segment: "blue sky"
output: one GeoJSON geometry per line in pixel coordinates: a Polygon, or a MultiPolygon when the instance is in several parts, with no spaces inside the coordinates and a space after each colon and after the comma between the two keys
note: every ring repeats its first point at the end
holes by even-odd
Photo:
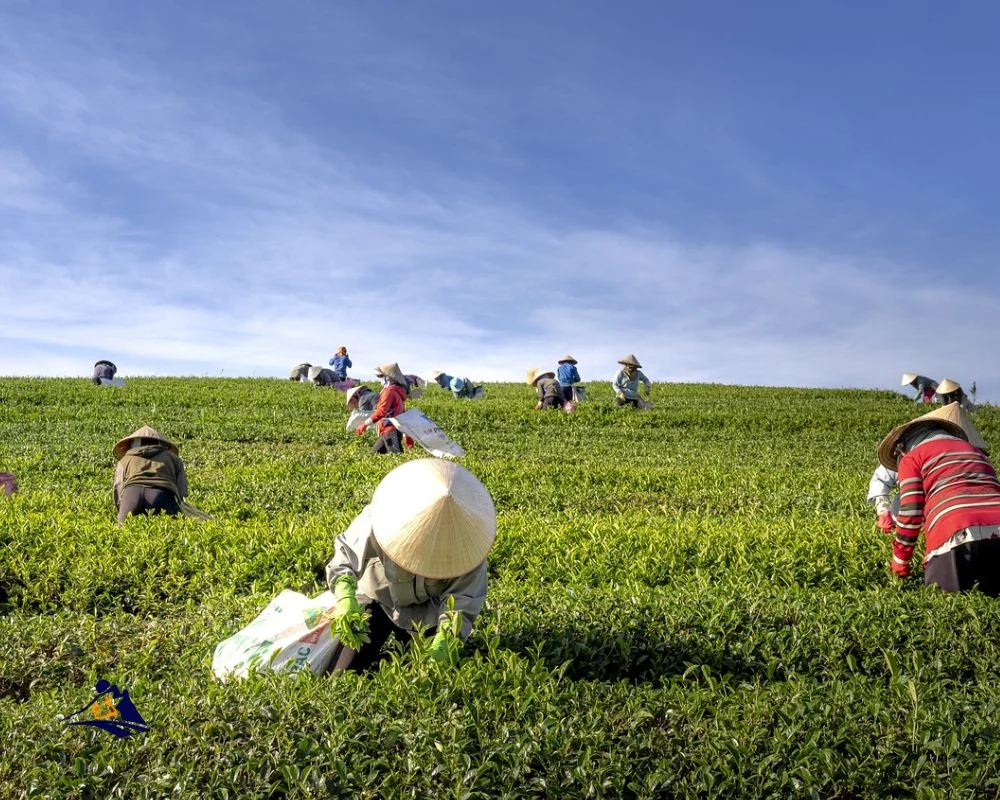
{"type": "Polygon", "coordinates": [[[521,379],[529,366],[550,366],[567,350],[578,358],[584,380],[608,379],[622,354],[635,352],[655,380],[819,386],[897,387],[904,370],[978,384],[981,397],[1000,397],[998,185],[996,75],[1000,73],[1000,8],[988,3],[883,2],[416,2],[49,2],[6,0],[0,9],[0,374],[85,375],[96,358],[114,359],[123,374],[282,375],[299,360],[324,364],[339,344],[347,344],[362,378],[377,364],[397,360],[409,373],[441,368],[482,380],[521,379]]]}

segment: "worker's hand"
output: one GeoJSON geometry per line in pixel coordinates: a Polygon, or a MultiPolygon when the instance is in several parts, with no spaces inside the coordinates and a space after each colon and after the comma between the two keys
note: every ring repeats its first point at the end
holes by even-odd
{"type": "Polygon", "coordinates": [[[876,523],[878,529],[888,535],[893,535],[896,529],[895,522],[889,510],[878,512],[877,522],[876,523]]]}
{"type": "Polygon", "coordinates": [[[455,638],[449,633],[439,629],[434,638],[428,650],[428,657],[434,662],[447,665],[454,665],[458,663],[459,657],[459,650],[461,646],[461,641],[455,638]]]}
{"type": "Polygon", "coordinates": [[[356,436],[362,436],[365,432],[368,426],[368,422],[364,422],[359,425],[356,429],[356,436]]]}
{"type": "Polygon", "coordinates": [[[457,664],[462,644],[460,636],[463,623],[461,611],[454,610],[454,603],[453,598],[449,598],[449,609],[443,613],[439,619],[438,629],[428,650],[428,655],[430,659],[438,663],[453,665],[457,664]]]}
{"type": "Polygon", "coordinates": [[[911,571],[909,562],[902,562],[893,557],[890,562],[892,572],[899,578],[906,578],[911,576],[911,571]]]}
{"type": "Polygon", "coordinates": [[[360,613],[361,609],[356,597],[357,579],[351,575],[339,575],[334,581],[331,588],[336,602],[331,615],[332,619],[341,619],[353,613],[360,613]]]}
{"type": "Polygon", "coordinates": [[[541,400],[535,404],[535,410],[541,410],[542,406],[541,400]]]}
{"type": "Polygon", "coordinates": [[[625,400],[625,396],[623,392],[617,390],[616,394],[616,398],[620,400],[625,400]]]}
{"type": "Polygon", "coordinates": [[[332,590],[336,603],[330,614],[331,622],[331,634],[339,637],[341,643],[355,651],[360,650],[364,643],[370,641],[368,624],[369,614],[362,609],[357,601],[356,595],[357,579],[352,575],[340,575],[333,581],[332,590]]]}

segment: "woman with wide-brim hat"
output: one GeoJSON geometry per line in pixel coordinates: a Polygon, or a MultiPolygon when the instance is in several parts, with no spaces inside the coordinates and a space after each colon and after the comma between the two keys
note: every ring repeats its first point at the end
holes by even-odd
{"type": "Polygon", "coordinates": [[[571,355],[567,354],[560,359],[557,363],[556,377],[559,383],[562,396],[564,402],[572,402],[574,398],[574,386],[581,381],[580,375],[577,369],[577,360],[571,355]]]}
{"type": "Polygon", "coordinates": [[[564,407],[564,402],[559,383],[552,371],[540,371],[536,368],[527,370],[526,382],[535,388],[537,397],[536,410],[544,410],[564,407]]]}
{"type": "Polygon", "coordinates": [[[181,513],[180,501],[188,495],[188,485],[185,471],[177,446],[150,426],[143,426],[117,442],[112,451],[117,461],[113,490],[115,504],[118,511],[118,520],[120,524],[130,515],[162,513],[174,516],[181,513]]]}
{"type": "Polygon", "coordinates": [[[914,398],[914,402],[923,403],[931,403],[938,385],[936,381],[928,377],[914,373],[903,373],[900,386],[910,386],[917,390],[914,398]]]}
{"type": "Polygon", "coordinates": [[[644,384],[644,393],[648,399],[651,389],[651,383],[641,370],[641,365],[634,354],[630,354],[617,361],[623,367],[616,376],[612,383],[615,394],[615,403],[617,407],[630,406],[635,408],[648,407],[648,403],[644,405],[639,396],[638,387],[640,383],[644,384]]]}
{"type": "Polygon", "coordinates": [[[907,577],[910,573],[910,562],[922,529],[925,537],[924,580],[948,591],[967,591],[975,587],[992,596],[1000,596],[1000,482],[986,453],[987,445],[964,410],[954,402],[896,427],[880,443],[877,452],[881,465],[898,473],[899,503],[891,567],[896,576],[907,577]]]}
{"type": "MultiPolygon", "coordinates": [[[[373,454],[399,453],[403,451],[404,439],[400,432],[388,419],[404,414],[407,397],[409,393],[409,383],[397,363],[391,363],[376,368],[375,372],[382,378],[385,384],[381,390],[375,408],[370,417],[359,425],[356,430],[357,435],[361,437],[370,425],[377,425],[378,438],[372,448],[373,454]]],[[[412,446],[412,441],[407,437],[406,442],[407,446],[412,446]]]]}
{"type": "Polygon", "coordinates": [[[440,459],[421,459],[407,462],[390,472],[377,487],[371,501],[337,539],[335,555],[326,567],[326,576],[337,602],[332,612],[331,630],[341,636],[330,666],[334,670],[362,670],[376,663],[383,644],[392,634],[407,642],[419,626],[434,639],[427,651],[432,659],[453,664],[487,598],[487,555],[496,537],[496,515],[493,501],[485,487],[471,472],[453,462],[440,459]]]}

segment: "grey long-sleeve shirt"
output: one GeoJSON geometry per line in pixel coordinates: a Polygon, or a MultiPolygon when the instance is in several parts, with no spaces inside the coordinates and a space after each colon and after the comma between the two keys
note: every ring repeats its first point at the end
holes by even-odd
{"type": "Polygon", "coordinates": [[[389,559],[378,544],[371,529],[370,507],[366,506],[345,532],[336,538],[336,552],[326,568],[327,581],[331,586],[338,575],[354,575],[358,581],[357,596],[359,604],[365,606],[375,601],[396,625],[406,630],[413,630],[414,622],[429,627],[436,626],[446,609],[445,602],[449,596],[454,598],[454,608],[462,613],[462,628],[460,636],[463,641],[470,635],[473,622],[483,607],[487,590],[487,570],[485,561],[466,574],[454,578],[439,580],[421,577],[404,570],[389,559]]]}

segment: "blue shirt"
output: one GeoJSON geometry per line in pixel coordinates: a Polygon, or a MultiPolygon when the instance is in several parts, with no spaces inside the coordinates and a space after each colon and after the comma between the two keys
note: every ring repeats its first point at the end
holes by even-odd
{"type": "Polygon", "coordinates": [[[353,366],[353,365],[350,359],[347,355],[336,355],[329,360],[329,365],[333,367],[333,372],[340,377],[345,377],[347,369],[353,366]]]}
{"type": "Polygon", "coordinates": [[[556,376],[561,386],[571,386],[572,384],[580,382],[581,378],[575,365],[569,362],[564,362],[558,366],[556,376]]]}

